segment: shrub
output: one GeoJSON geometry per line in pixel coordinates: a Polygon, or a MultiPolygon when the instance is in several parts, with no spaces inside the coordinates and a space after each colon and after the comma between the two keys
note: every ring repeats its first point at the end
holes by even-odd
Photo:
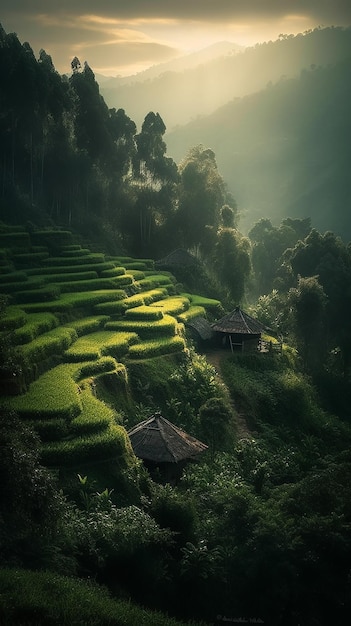
{"type": "Polygon", "coordinates": [[[129,356],[132,358],[140,358],[144,359],[171,353],[179,352],[185,350],[185,340],[178,336],[174,336],[172,337],[166,337],[149,341],[131,346],[129,349],[129,356]]]}

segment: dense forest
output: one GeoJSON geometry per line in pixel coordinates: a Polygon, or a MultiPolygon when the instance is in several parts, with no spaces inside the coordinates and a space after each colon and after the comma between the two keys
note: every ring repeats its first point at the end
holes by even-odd
{"type": "MultiPolygon", "coordinates": [[[[125,109],[108,108],[90,66],[73,58],[70,76],[60,76],[44,49],[37,59],[30,46],[0,28],[0,340],[1,344],[0,499],[0,623],[6,625],[176,625],[182,623],[216,624],[249,622],[277,626],[342,626],[351,610],[351,492],[351,383],[351,251],[346,217],[342,235],[314,227],[315,199],[311,194],[307,212],[289,215],[289,205],[276,223],[267,214],[254,221],[244,236],[240,229],[241,209],[217,165],[215,141],[204,144],[200,135],[177,163],[167,155],[166,123],[158,112],[147,111],[139,131],[125,109]],[[167,480],[160,469],[149,472],[135,455],[126,431],[158,412],[208,447],[196,463],[188,463],[173,480],[167,480]],[[191,333],[190,321],[200,317],[210,324],[239,305],[262,324],[267,351],[234,352],[200,340],[191,333]],[[187,265],[167,263],[167,255],[176,250],[186,253],[187,265]]],[[[333,84],[331,97],[341,114],[327,121],[327,108],[320,108],[337,177],[332,177],[336,205],[348,209],[349,191],[344,179],[348,152],[341,125],[345,118],[348,61],[330,69],[312,69],[235,105],[258,111],[267,121],[274,98],[283,124],[289,118],[299,174],[295,196],[306,193],[304,155],[319,155],[315,98],[333,84]],[[302,96],[295,104],[305,115],[292,117],[291,88],[302,96]]],[[[227,126],[238,119],[227,107],[227,126]]],[[[324,172],[331,163],[316,163],[324,172]]]]}

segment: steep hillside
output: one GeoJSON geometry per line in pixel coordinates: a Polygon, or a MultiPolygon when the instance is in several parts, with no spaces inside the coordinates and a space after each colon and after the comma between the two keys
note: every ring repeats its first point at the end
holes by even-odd
{"type": "Polygon", "coordinates": [[[169,70],[156,77],[146,75],[144,81],[118,85],[114,87],[112,82],[101,84],[101,92],[109,107],[124,108],[139,127],[148,111],[158,111],[169,130],[179,124],[184,124],[202,115],[208,115],[235,97],[241,97],[262,89],[271,81],[275,82],[283,76],[290,77],[298,75],[301,70],[316,66],[334,63],[351,54],[351,29],[330,28],[293,36],[282,35],[279,40],[257,45],[237,54],[231,53],[211,61],[202,62],[196,67],[184,70],[169,70]]]}
{"type": "Polygon", "coordinates": [[[303,71],[299,78],[282,80],[260,92],[231,102],[206,118],[200,119],[167,135],[167,145],[173,157],[179,160],[189,147],[201,143],[212,148],[215,153],[220,171],[237,201],[242,215],[240,225],[243,230],[250,228],[260,217],[268,217],[276,221],[286,216],[297,217],[309,216],[319,230],[332,230],[347,240],[351,238],[351,228],[348,214],[351,192],[349,173],[351,128],[349,112],[351,103],[351,92],[350,81],[351,57],[333,66],[303,71]]]}

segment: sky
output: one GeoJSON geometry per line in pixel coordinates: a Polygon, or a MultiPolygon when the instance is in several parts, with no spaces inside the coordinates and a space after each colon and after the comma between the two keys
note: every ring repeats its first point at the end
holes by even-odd
{"type": "Polygon", "coordinates": [[[6,32],[15,32],[21,42],[28,41],[37,56],[41,48],[51,55],[56,69],[61,73],[69,73],[71,60],[77,55],[82,64],[85,60],[95,73],[110,76],[126,76],[134,74],[149,67],[206,47],[218,41],[228,41],[245,46],[251,46],[255,43],[277,39],[280,34],[296,34],[320,26],[351,26],[351,0],[1,0],[0,21],[6,32]]]}

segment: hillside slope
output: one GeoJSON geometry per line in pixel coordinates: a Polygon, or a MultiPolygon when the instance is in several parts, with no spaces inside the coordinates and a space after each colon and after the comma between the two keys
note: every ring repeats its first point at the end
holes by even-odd
{"type": "Polygon", "coordinates": [[[214,150],[219,168],[238,204],[242,217],[240,225],[243,230],[250,228],[260,217],[269,217],[275,222],[286,216],[297,217],[310,216],[314,225],[322,231],[332,230],[347,240],[351,238],[351,228],[347,210],[351,197],[351,191],[349,174],[351,128],[349,112],[351,103],[351,88],[350,81],[351,57],[335,65],[302,72],[299,78],[282,80],[253,95],[233,101],[209,116],[191,123],[167,135],[167,143],[170,154],[178,160],[189,147],[201,143],[214,150]]]}
{"type": "Polygon", "coordinates": [[[178,124],[184,124],[202,115],[207,115],[236,97],[242,97],[262,89],[271,81],[275,82],[283,76],[290,77],[298,75],[302,69],[307,69],[313,66],[326,65],[340,61],[351,54],[351,29],[328,28],[293,36],[284,35],[277,41],[259,44],[242,52],[227,54],[211,61],[199,62],[198,66],[189,69],[166,71],[159,76],[153,77],[147,74],[142,82],[138,80],[114,86],[113,80],[101,85],[101,92],[109,107],[123,108],[139,127],[148,111],[158,111],[170,131],[178,124]]]}

